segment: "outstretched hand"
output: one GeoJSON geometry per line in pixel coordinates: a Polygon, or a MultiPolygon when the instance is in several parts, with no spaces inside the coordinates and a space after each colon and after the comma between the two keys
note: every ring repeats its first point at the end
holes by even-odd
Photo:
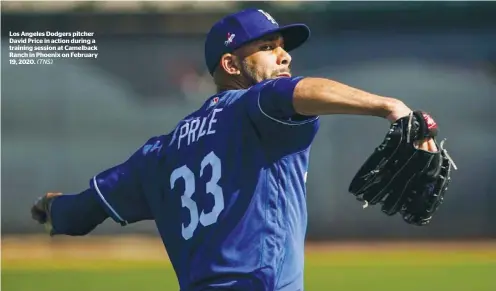
{"type": "MultiPolygon", "coordinates": [[[[412,110],[402,102],[396,102],[393,107],[391,112],[386,118],[392,123],[396,122],[399,119],[412,114],[412,110]]],[[[433,138],[429,137],[422,140],[415,142],[415,148],[430,152],[438,152],[438,148],[433,138]]]]}
{"type": "Polygon", "coordinates": [[[56,196],[62,195],[62,193],[47,193],[36,200],[34,204],[31,208],[31,217],[40,224],[44,225],[49,234],[52,235],[53,233],[53,229],[50,217],[50,207],[51,203],[56,196]]]}
{"type": "Polygon", "coordinates": [[[438,152],[438,149],[436,144],[433,138],[428,138],[421,141],[415,143],[416,148],[433,153],[438,152]]]}
{"type": "Polygon", "coordinates": [[[420,226],[428,224],[439,207],[442,203],[450,182],[452,169],[456,170],[456,166],[443,145],[443,141],[437,146],[435,139],[438,133],[438,128],[437,124],[428,113],[418,110],[404,115],[392,123],[384,139],[374,150],[357,172],[350,183],[349,190],[358,200],[366,202],[364,206],[380,204],[382,212],[390,216],[399,213],[406,223],[420,226]]]}

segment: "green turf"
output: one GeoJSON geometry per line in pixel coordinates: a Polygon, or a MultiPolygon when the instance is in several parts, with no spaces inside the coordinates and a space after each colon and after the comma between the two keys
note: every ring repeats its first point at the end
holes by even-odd
{"type": "Polygon", "coordinates": [[[32,271],[10,270],[2,272],[2,291],[9,291],[101,291],[148,291],[171,290],[178,290],[175,276],[170,268],[163,269],[111,270],[105,271],[94,270],[90,271],[80,270],[48,271],[32,271]]]}
{"type": "MultiPolygon", "coordinates": [[[[372,253],[368,254],[356,252],[314,253],[308,255],[305,276],[305,291],[496,291],[496,257],[494,253],[480,252],[473,253],[461,252],[435,253],[437,252],[416,252],[406,252],[372,253]]],[[[94,261],[72,261],[61,260],[40,262],[26,261],[3,261],[2,276],[2,291],[138,291],[159,291],[178,290],[176,279],[169,264],[161,262],[136,262],[116,261],[98,262],[102,264],[99,268],[94,261]]]]}
{"type": "Polygon", "coordinates": [[[495,266],[472,266],[468,267],[462,267],[458,266],[450,267],[414,267],[410,266],[406,267],[385,266],[371,267],[330,267],[310,268],[306,275],[306,291],[315,291],[325,290],[334,291],[422,291],[496,291],[496,282],[494,277],[496,273],[495,266]]]}
{"type": "MultiPolygon", "coordinates": [[[[333,291],[350,291],[354,290],[365,291],[415,291],[424,290],[447,291],[496,291],[496,282],[495,278],[496,270],[495,266],[472,265],[468,267],[457,266],[453,267],[396,267],[392,266],[380,267],[350,267],[308,267],[306,273],[306,291],[313,291],[326,290],[333,291]]],[[[174,275],[170,268],[158,269],[142,269],[102,270],[85,271],[81,270],[43,271],[3,270],[2,275],[2,291],[112,291],[136,290],[147,291],[170,290],[178,290],[174,275]]]]}

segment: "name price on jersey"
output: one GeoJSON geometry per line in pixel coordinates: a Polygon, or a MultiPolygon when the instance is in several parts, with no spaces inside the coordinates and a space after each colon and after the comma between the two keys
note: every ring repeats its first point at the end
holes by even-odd
{"type": "Polygon", "coordinates": [[[21,58],[19,59],[9,59],[9,64],[12,65],[49,65],[53,64],[53,59],[42,59],[44,58],[39,59],[21,58]]]}

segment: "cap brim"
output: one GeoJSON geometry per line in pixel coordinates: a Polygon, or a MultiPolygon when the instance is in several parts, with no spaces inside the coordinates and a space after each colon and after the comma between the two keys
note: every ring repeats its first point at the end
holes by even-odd
{"type": "Polygon", "coordinates": [[[286,51],[290,51],[302,45],[310,36],[310,31],[309,27],[304,24],[291,24],[274,29],[266,31],[262,34],[253,38],[246,42],[243,42],[231,47],[231,50],[235,50],[247,44],[251,43],[260,39],[268,35],[276,33],[280,33],[284,40],[284,47],[286,51]]]}
{"type": "Polygon", "coordinates": [[[304,24],[293,24],[281,27],[272,32],[280,32],[284,40],[284,47],[286,51],[290,51],[296,49],[308,40],[310,36],[310,31],[309,27],[304,24]]]}

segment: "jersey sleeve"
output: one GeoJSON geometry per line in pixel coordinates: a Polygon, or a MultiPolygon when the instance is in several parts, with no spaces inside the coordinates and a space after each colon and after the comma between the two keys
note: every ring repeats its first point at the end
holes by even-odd
{"type": "Polygon", "coordinates": [[[267,126],[274,123],[284,126],[290,127],[309,123],[316,120],[319,116],[304,116],[299,114],[294,110],[293,101],[293,96],[294,90],[299,81],[304,77],[293,77],[291,78],[281,78],[266,80],[256,85],[250,89],[248,110],[250,117],[255,123],[261,127],[267,126]]]}
{"type": "Polygon", "coordinates": [[[297,151],[301,150],[309,146],[313,140],[320,126],[319,116],[306,116],[296,113],[293,104],[293,96],[295,87],[303,77],[294,77],[292,78],[281,78],[266,80],[250,88],[243,98],[248,111],[249,125],[255,127],[260,138],[269,147],[285,153],[297,151]]]}
{"type": "Polygon", "coordinates": [[[122,163],[107,169],[94,176],[90,181],[90,188],[94,189],[99,197],[101,203],[109,216],[115,221],[123,225],[139,221],[154,219],[149,207],[146,196],[144,192],[144,182],[142,173],[152,171],[151,167],[156,163],[150,163],[147,154],[161,149],[161,141],[157,138],[153,138],[148,141],[136,151],[132,155],[129,159],[122,163]]]}

